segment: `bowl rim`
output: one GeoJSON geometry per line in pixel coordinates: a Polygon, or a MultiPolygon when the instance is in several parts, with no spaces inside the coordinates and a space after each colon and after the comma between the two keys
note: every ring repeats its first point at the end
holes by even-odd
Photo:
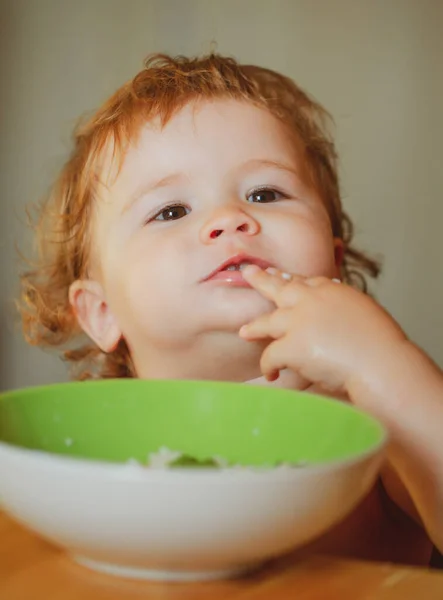
{"type": "Polygon", "coordinates": [[[31,461],[36,469],[49,469],[59,471],[65,471],[65,474],[92,476],[95,481],[99,475],[103,480],[118,480],[122,482],[147,483],[164,483],[168,482],[175,483],[189,482],[190,479],[198,481],[203,480],[208,483],[221,482],[228,483],[233,481],[244,482],[267,480],[274,481],[297,479],[339,471],[351,468],[368,460],[383,456],[388,440],[387,436],[380,443],[368,450],[352,457],[297,467],[277,468],[261,468],[247,467],[243,469],[229,468],[218,469],[201,467],[197,469],[183,467],[169,468],[150,468],[140,463],[124,462],[115,462],[83,458],[67,455],[59,455],[45,451],[28,449],[0,441],[0,463],[4,457],[8,458],[31,461]]]}
{"type": "MultiPolygon", "coordinates": [[[[350,411],[359,414],[378,428],[380,435],[380,441],[364,451],[345,458],[340,458],[322,462],[291,467],[261,467],[247,466],[243,469],[202,467],[195,469],[187,467],[162,468],[150,467],[130,458],[126,462],[80,457],[43,450],[27,448],[0,439],[0,459],[4,456],[25,458],[35,463],[36,467],[63,469],[69,469],[74,473],[80,469],[86,474],[92,474],[98,471],[107,476],[125,481],[161,481],[171,479],[177,482],[188,478],[224,481],[259,480],[263,478],[274,480],[287,479],[295,474],[298,478],[308,474],[319,474],[351,467],[384,453],[390,440],[388,429],[381,421],[369,413],[353,404],[328,396],[303,390],[294,390],[283,388],[273,388],[273,393],[282,394],[296,393],[298,397],[314,398],[328,404],[340,403],[345,411],[350,411]]],[[[236,382],[212,380],[148,379],[150,380],[110,378],[98,380],[59,382],[10,390],[0,393],[0,402],[24,394],[31,394],[35,391],[44,392],[44,390],[84,384],[105,385],[138,385],[134,382],[159,382],[165,385],[169,382],[188,385],[202,385],[232,387],[244,386],[246,382],[236,382]]],[[[248,385],[264,388],[258,384],[248,383],[248,385]]]]}

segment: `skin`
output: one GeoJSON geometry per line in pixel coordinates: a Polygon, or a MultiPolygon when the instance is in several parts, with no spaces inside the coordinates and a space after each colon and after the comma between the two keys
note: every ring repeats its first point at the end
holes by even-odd
{"type": "MultiPolygon", "coordinates": [[[[441,373],[405,337],[402,331],[382,309],[362,294],[331,281],[339,275],[343,243],[333,237],[327,211],[308,174],[302,147],[270,113],[249,104],[227,100],[185,106],[162,129],[157,122],[148,123],[127,153],[119,176],[107,179],[95,206],[92,246],[93,263],[88,279],[74,282],[69,297],[83,330],[106,352],[112,351],[122,337],[127,341],[138,377],[217,379],[280,386],[294,389],[319,388],[344,396],[382,419],[393,432],[393,443],[384,480],[346,522],[319,541],[320,550],[419,563],[428,561],[432,544],[420,523],[424,523],[435,544],[443,546],[441,516],[436,508],[443,503],[442,459],[437,436],[442,424],[441,373]],[[227,260],[245,255],[263,260],[275,270],[271,273],[252,267],[243,272],[242,282],[206,278],[227,260]],[[296,276],[289,282],[281,275],[284,271],[296,276]],[[426,384],[436,392],[423,394],[426,384]]],[[[103,172],[113,173],[110,158],[103,172]]]]}
{"type": "MultiPolygon", "coordinates": [[[[321,277],[310,279],[294,276],[289,282],[278,273],[269,273],[251,265],[243,273],[244,278],[256,289],[275,303],[276,309],[240,329],[240,336],[251,341],[264,339],[271,340],[261,357],[261,369],[267,379],[274,380],[281,369],[288,368],[301,374],[304,378],[333,392],[343,393],[356,405],[380,419],[389,429],[391,436],[388,463],[383,473],[383,489],[379,508],[386,509],[379,516],[394,534],[396,519],[401,535],[397,544],[387,539],[395,555],[403,554],[406,560],[414,562],[410,547],[405,547],[404,533],[409,529],[416,540],[416,552],[425,560],[429,551],[427,540],[413,525],[397,513],[393,520],[389,498],[416,522],[423,525],[436,546],[443,550],[443,456],[440,439],[443,420],[443,373],[422,351],[409,341],[397,323],[370,298],[351,288],[321,277]]],[[[360,523],[352,515],[341,534],[351,536],[360,523]]],[[[376,505],[363,504],[373,511],[376,505]]],[[[342,542],[352,543],[352,538],[342,542]]]]}

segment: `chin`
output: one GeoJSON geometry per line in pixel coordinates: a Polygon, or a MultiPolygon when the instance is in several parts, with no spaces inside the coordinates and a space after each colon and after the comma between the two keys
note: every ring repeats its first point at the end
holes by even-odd
{"type": "Polygon", "coordinates": [[[222,331],[232,331],[237,332],[243,325],[247,324],[261,316],[275,310],[275,305],[261,297],[258,301],[240,302],[234,302],[227,306],[223,305],[206,315],[207,317],[205,320],[217,330],[222,331]]]}

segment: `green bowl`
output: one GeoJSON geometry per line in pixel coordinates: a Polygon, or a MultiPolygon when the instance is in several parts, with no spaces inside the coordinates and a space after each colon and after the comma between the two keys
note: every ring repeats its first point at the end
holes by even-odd
{"type": "Polygon", "coordinates": [[[186,579],[222,577],[246,570],[267,559],[312,540],[346,515],[370,488],[378,474],[386,441],[386,432],[378,422],[348,404],[305,393],[243,384],[195,381],[121,379],[63,384],[13,391],[0,396],[0,498],[4,509],[40,534],[66,549],[76,560],[92,568],[137,577],[186,579]],[[230,464],[254,467],[250,469],[179,468],[175,469],[146,468],[147,456],[165,446],[202,460],[220,455],[230,464]],[[272,468],[283,462],[304,467],[272,468]]]}

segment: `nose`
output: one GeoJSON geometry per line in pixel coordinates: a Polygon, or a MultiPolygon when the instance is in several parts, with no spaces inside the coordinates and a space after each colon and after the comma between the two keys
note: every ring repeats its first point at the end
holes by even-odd
{"type": "Polygon", "coordinates": [[[256,235],[260,230],[260,226],[256,219],[240,208],[236,206],[224,207],[214,211],[202,227],[200,235],[202,242],[208,244],[221,236],[244,235],[256,235]]]}

